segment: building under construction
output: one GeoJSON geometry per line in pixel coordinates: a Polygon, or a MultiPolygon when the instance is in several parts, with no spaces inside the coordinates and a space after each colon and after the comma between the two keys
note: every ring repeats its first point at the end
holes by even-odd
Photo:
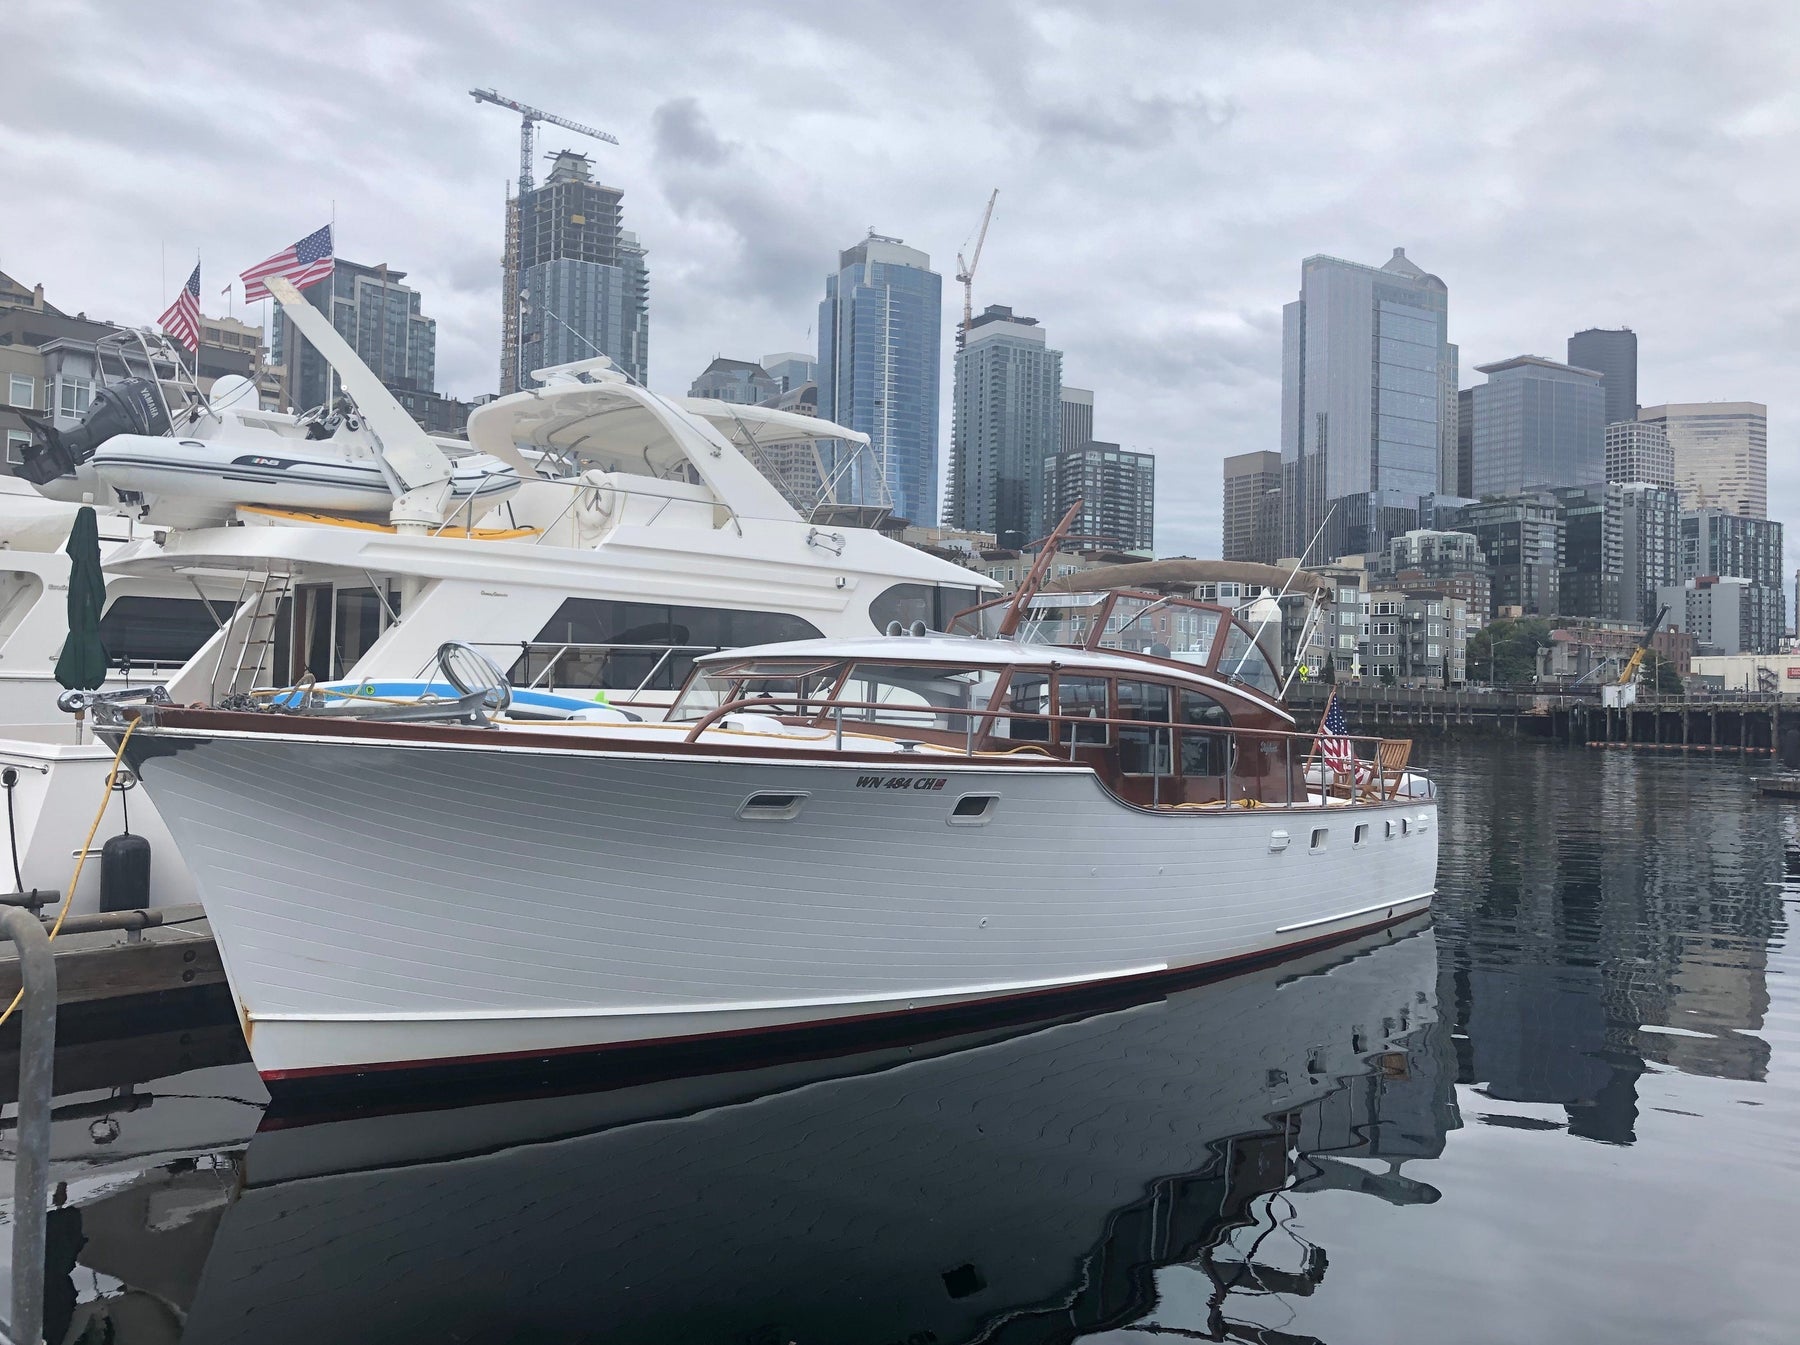
{"type": "Polygon", "coordinates": [[[508,203],[507,273],[504,288],[502,393],[533,385],[529,371],[604,354],[635,380],[647,379],[648,325],[648,280],[645,252],[633,233],[622,228],[622,190],[595,182],[590,159],[571,150],[556,154],[545,185],[525,191],[508,203]]]}

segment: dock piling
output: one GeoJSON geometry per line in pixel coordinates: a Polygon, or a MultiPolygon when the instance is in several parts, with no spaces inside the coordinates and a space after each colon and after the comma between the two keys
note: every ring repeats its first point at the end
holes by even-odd
{"type": "Polygon", "coordinates": [[[0,908],[0,933],[18,946],[22,987],[16,1174],[11,1263],[12,1305],[7,1334],[14,1345],[38,1345],[42,1338],[46,1229],[57,996],[55,965],[48,938],[39,917],[20,906],[0,908]]]}

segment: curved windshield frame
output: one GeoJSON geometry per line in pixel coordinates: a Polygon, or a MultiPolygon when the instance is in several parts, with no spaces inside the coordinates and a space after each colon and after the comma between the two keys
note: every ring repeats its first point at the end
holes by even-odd
{"type": "Polygon", "coordinates": [[[683,688],[664,719],[673,722],[695,722],[725,704],[744,700],[769,699],[772,712],[787,715],[811,713],[814,708],[830,700],[842,676],[843,662],[799,661],[789,663],[761,661],[698,668],[683,688]]]}

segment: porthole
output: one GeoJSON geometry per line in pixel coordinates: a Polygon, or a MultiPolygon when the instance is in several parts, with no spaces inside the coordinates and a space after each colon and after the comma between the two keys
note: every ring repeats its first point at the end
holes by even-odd
{"type": "Polygon", "coordinates": [[[739,806],[738,815],[742,820],[761,821],[782,821],[794,819],[799,813],[808,795],[804,793],[759,792],[750,796],[739,806]]]}
{"type": "Polygon", "coordinates": [[[968,826],[983,825],[990,820],[997,808],[998,796],[994,794],[966,794],[957,799],[947,820],[951,825],[968,826]]]}
{"type": "Polygon", "coordinates": [[[1310,850],[1315,853],[1323,851],[1326,847],[1329,835],[1329,828],[1314,828],[1311,833],[1310,850]]]}
{"type": "Polygon", "coordinates": [[[1368,842],[1370,830],[1370,824],[1357,824],[1353,832],[1353,846],[1360,847],[1368,842]]]}

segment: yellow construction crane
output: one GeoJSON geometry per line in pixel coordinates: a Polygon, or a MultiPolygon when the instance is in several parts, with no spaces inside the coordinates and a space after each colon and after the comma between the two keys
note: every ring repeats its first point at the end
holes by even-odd
{"type": "Polygon", "coordinates": [[[495,105],[521,114],[521,156],[517,191],[522,195],[532,189],[535,128],[538,122],[549,123],[617,146],[620,142],[611,134],[499,95],[495,90],[474,89],[469,92],[476,101],[495,105]]]}
{"type": "Polygon", "coordinates": [[[1634,651],[1627,663],[1622,667],[1617,683],[1622,686],[1634,681],[1655,636],[1660,629],[1669,609],[1666,604],[1660,608],[1656,617],[1634,651]]]}
{"type": "Polygon", "coordinates": [[[975,273],[998,195],[998,187],[991,194],[982,219],[971,259],[965,261],[961,250],[957,255],[958,272],[956,278],[963,286],[964,298],[962,324],[958,331],[957,346],[961,349],[972,321],[972,287],[975,273]]]}

